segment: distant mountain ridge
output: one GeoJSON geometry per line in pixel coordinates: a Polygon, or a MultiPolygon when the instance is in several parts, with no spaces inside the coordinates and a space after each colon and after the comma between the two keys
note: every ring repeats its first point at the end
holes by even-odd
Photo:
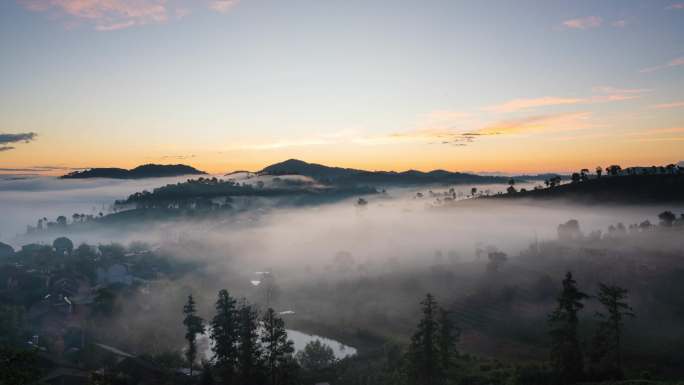
{"type": "Polygon", "coordinates": [[[145,164],[129,170],[120,168],[93,168],[82,171],[77,171],[61,176],[60,179],[77,179],[100,178],[125,179],[138,179],[160,177],[169,177],[185,175],[205,175],[206,173],[190,166],[181,164],[171,165],[145,164]]]}
{"type": "Polygon", "coordinates": [[[321,182],[340,184],[365,184],[410,185],[450,183],[454,184],[463,183],[507,183],[510,178],[499,176],[483,176],[474,174],[436,170],[426,172],[411,170],[401,172],[389,171],[369,171],[357,169],[326,166],[320,164],[310,163],[295,159],[290,159],[286,161],[270,165],[257,173],[264,175],[301,175],[309,177],[321,182]]]}

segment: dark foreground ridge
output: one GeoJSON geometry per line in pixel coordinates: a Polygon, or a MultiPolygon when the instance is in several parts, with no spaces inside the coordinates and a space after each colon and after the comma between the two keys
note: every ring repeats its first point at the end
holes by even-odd
{"type": "Polygon", "coordinates": [[[206,173],[190,166],[181,164],[171,165],[145,164],[129,170],[120,168],[94,168],[82,171],[77,171],[61,176],[60,179],[76,179],[99,178],[128,179],[136,179],[160,177],[168,177],[186,175],[205,175],[206,173]]]}
{"type": "Polygon", "coordinates": [[[684,174],[637,175],[608,176],[532,190],[509,190],[509,193],[487,197],[481,199],[520,199],[525,198],[530,199],[549,200],[562,199],[584,203],[598,204],[613,203],[632,203],[636,204],[653,203],[684,202],[684,174]]]}

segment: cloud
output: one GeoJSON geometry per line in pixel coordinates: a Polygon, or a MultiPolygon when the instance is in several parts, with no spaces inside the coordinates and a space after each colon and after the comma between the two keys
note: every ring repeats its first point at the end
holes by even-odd
{"type": "Polygon", "coordinates": [[[588,16],[586,17],[567,20],[562,22],[562,26],[569,29],[578,29],[583,30],[600,27],[603,23],[603,19],[598,16],[588,16]]]}
{"type": "Polygon", "coordinates": [[[594,95],[584,98],[574,98],[550,96],[535,98],[525,98],[515,99],[496,105],[483,108],[484,111],[499,113],[508,113],[537,108],[554,106],[584,104],[589,104],[627,100],[639,98],[641,94],[651,91],[647,89],[629,89],[617,88],[609,86],[601,86],[592,88],[594,95]]]}
{"type": "Polygon", "coordinates": [[[0,134],[0,144],[14,143],[19,142],[23,142],[28,143],[36,138],[37,134],[33,132],[27,132],[29,133],[6,134],[0,134]]]}
{"type": "Polygon", "coordinates": [[[674,3],[664,8],[667,10],[684,10],[684,3],[674,3]]]}
{"type": "Polygon", "coordinates": [[[584,102],[585,99],[553,97],[549,96],[547,97],[524,99],[517,99],[511,100],[499,105],[496,105],[483,108],[486,111],[500,113],[509,113],[532,108],[550,106],[562,105],[577,104],[584,102]]]}
{"type": "Polygon", "coordinates": [[[657,109],[667,109],[680,108],[684,107],[684,101],[676,101],[678,102],[667,103],[650,106],[650,108],[657,109]]]}
{"type": "Polygon", "coordinates": [[[165,155],[160,157],[159,159],[169,159],[182,160],[195,158],[196,156],[195,154],[191,154],[189,155],[165,155]]]}
{"type": "Polygon", "coordinates": [[[209,5],[209,8],[217,12],[224,13],[225,13],[229,11],[235,6],[238,4],[239,0],[216,0],[211,2],[209,5]]]}
{"type": "Polygon", "coordinates": [[[21,142],[28,143],[36,138],[38,134],[31,132],[26,133],[6,134],[0,133],[0,152],[10,151],[16,148],[13,146],[9,146],[6,144],[13,143],[17,143],[21,142]]]}
{"type": "Polygon", "coordinates": [[[252,144],[239,145],[232,149],[239,150],[269,150],[293,147],[320,145],[330,144],[334,143],[327,140],[319,139],[301,139],[297,140],[279,140],[275,141],[252,144]]]}
{"type": "Polygon", "coordinates": [[[684,56],[673,59],[666,63],[661,65],[645,68],[640,70],[639,72],[644,73],[648,73],[658,71],[660,70],[679,66],[684,65],[684,56]]]}
{"type": "Polygon", "coordinates": [[[591,113],[587,112],[574,112],[570,113],[565,113],[531,116],[518,119],[507,120],[496,122],[482,129],[475,131],[474,134],[487,135],[493,135],[516,134],[534,132],[552,132],[574,130],[585,129],[594,126],[588,123],[591,113]]]}
{"type": "Polygon", "coordinates": [[[618,28],[623,28],[627,26],[628,25],[628,21],[623,19],[621,20],[612,21],[611,26],[618,28]]]}
{"type": "Polygon", "coordinates": [[[420,129],[393,133],[383,137],[367,138],[364,143],[378,144],[405,143],[444,144],[459,146],[464,146],[474,142],[480,138],[488,136],[532,133],[570,131],[585,129],[596,126],[588,121],[592,114],[588,112],[575,112],[571,113],[565,113],[529,116],[523,118],[498,121],[477,129],[468,131],[448,129],[420,129]]]}
{"type": "Polygon", "coordinates": [[[95,30],[102,31],[110,31],[151,24],[164,23],[171,19],[179,19],[191,13],[191,8],[204,7],[218,12],[225,13],[238,3],[238,0],[18,0],[26,9],[36,12],[49,12],[53,18],[61,20],[70,28],[83,23],[92,25],[95,30]]]}

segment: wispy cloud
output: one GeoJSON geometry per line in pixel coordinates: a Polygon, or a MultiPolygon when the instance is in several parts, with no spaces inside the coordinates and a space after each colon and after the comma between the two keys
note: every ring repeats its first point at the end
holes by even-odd
{"type": "Polygon", "coordinates": [[[319,139],[299,139],[295,140],[282,140],[270,141],[252,144],[246,144],[237,146],[232,149],[238,150],[271,150],[292,147],[298,147],[320,145],[331,144],[332,142],[327,140],[319,139]]]}
{"type": "Polygon", "coordinates": [[[563,27],[569,29],[578,29],[583,30],[600,27],[603,23],[603,19],[598,16],[587,16],[587,17],[571,19],[563,21],[562,24],[563,27]]]}
{"type": "Polygon", "coordinates": [[[531,133],[544,133],[581,130],[597,126],[590,121],[591,112],[574,112],[572,113],[565,113],[529,116],[521,118],[497,121],[469,131],[448,129],[419,129],[392,133],[385,136],[365,139],[365,143],[377,144],[410,143],[439,144],[461,146],[470,144],[481,138],[490,136],[524,134],[531,133]]]}
{"type": "Polygon", "coordinates": [[[657,109],[669,109],[680,108],[684,108],[684,101],[678,101],[676,102],[659,104],[650,106],[650,108],[657,109]]]}
{"type": "Polygon", "coordinates": [[[63,21],[66,26],[73,27],[83,23],[92,25],[95,30],[102,31],[110,31],[143,25],[163,23],[173,19],[178,19],[190,14],[192,8],[203,7],[219,12],[225,13],[238,3],[238,0],[16,0],[28,10],[38,12],[49,12],[53,18],[63,21]]]}
{"type": "Polygon", "coordinates": [[[0,152],[4,152],[9,151],[15,149],[15,146],[10,146],[7,144],[13,143],[17,143],[21,142],[28,143],[34,140],[37,136],[37,134],[33,132],[26,133],[16,133],[12,134],[4,133],[0,133],[0,152]]]}
{"type": "Polygon", "coordinates": [[[547,97],[520,99],[514,99],[501,104],[482,108],[486,111],[498,113],[506,113],[519,111],[533,108],[551,106],[575,104],[583,103],[585,99],[571,98],[567,98],[547,96],[547,97]]]}
{"type": "Polygon", "coordinates": [[[576,98],[549,96],[534,98],[523,98],[515,99],[496,105],[485,107],[482,110],[496,113],[508,113],[544,107],[568,105],[586,104],[601,103],[634,99],[639,98],[641,94],[651,91],[647,89],[631,89],[617,88],[609,86],[601,86],[592,88],[594,95],[582,98],[576,98]]]}
{"type": "Polygon", "coordinates": [[[648,73],[657,71],[673,67],[675,67],[684,65],[684,55],[683,57],[679,57],[671,60],[668,62],[664,64],[651,67],[648,67],[640,70],[639,72],[644,73],[648,73]]]}
{"type": "Polygon", "coordinates": [[[479,130],[474,132],[481,135],[493,135],[516,134],[535,132],[553,132],[586,129],[594,126],[588,121],[592,114],[589,112],[572,112],[570,113],[564,113],[530,116],[517,119],[513,119],[496,122],[479,130]]]}
{"type": "Polygon", "coordinates": [[[623,19],[619,20],[616,20],[611,23],[611,27],[612,26],[616,28],[622,28],[626,27],[629,23],[627,20],[623,19]]]}
{"type": "Polygon", "coordinates": [[[684,10],[684,3],[680,2],[681,3],[674,3],[670,5],[665,8],[667,10],[684,10]]]}
{"type": "Polygon", "coordinates": [[[239,0],[214,0],[216,1],[211,1],[209,5],[209,8],[217,12],[225,13],[229,11],[235,6],[238,4],[239,0]]]}

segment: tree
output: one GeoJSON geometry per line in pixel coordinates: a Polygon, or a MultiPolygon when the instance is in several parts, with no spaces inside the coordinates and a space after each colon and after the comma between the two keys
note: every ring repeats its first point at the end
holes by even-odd
{"type": "Polygon", "coordinates": [[[589,170],[586,168],[582,168],[580,172],[580,178],[582,182],[586,181],[588,180],[589,170]]]}
{"type": "Polygon", "coordinates": [[[261,347],[259,343],[258,326],[258,312],[243,299],[240,304],[238,311],[238,335],[237,366],[241,384],[256,384],[261,382],[260,380],[263,374],[263,365],[261,347]]]}
{"type": "Polygon", "coordinates": [[[471,190],[471,196],[475,197],[473,196],[475,196],[477,192],[477,188],[476,187],[472,187],[471,190]]]}
{"type": "Polygon", "coordinates": [[[67,218],[64,216],[58,216],[56,220],[57,224],[61,227],[66,227],[67,223],[67,218]]]}
{"type": "Polygon", "coordinates": [[[612,165],[605,168],[607,174],[613,176],[618,176],[622,170],[621,166],[617,165],[612,165]]]}
{"type": "Polygon", "coordinates": [[[111,316],[116,310],[116,294],[108,288],[102,288],[97,290],[94,300],[93,307],[93,313],[98,315],[105,316],[111,316]]]}
{"type": "Polygon", "coordinates": [[[231,384],[234,376],[237,358],[238,316],[236,308],[236,300],[231,297],[226,289],[224,289],[218,292],[218,298],[215,305],[216,313],[211,322],[211,338],[213,342],[212,350],[216,360],[216,364],[223,378],[224,383],[231,384]]]}
{"type": "Polygon", "coordinates": [[[584,306],[581,301],[589,297],[578,289],[571,272],[567,272],[562,284],[562,291],[557,300],[559,305],[549,316],[550,335],[552,340],[551,351],[551,361],[556,373],[559,377],[560,382],[564,384],[574,383],[583,376],[583,359],[578,334],[578,328],[579,322],[578,313],[584,306]]]}
{"type": "Polygon", "coordinates": [[[663,226],[667,227],[671,227],[674,222],[676,219],[676,215],[670,211],[664,211],[657,216],[660,220],[660,224],[663,226]]]}
{"type": "Polygon", "coordinates": [[[613,285],[608,285],[600,283],[597,297],[600,303],[604,306],[606,313],[597,313],[597,317],[600,319],[597,334],[594,340],[595,356],[591,358],[594,363],[603,359],[608,359],[608,374],[615,379],[622,379],[623,375],[622,368],[621,340],[625,317],[635,317],[633,310],[625,301],[628,293],[626,289],[613,285]]]}
{"type": "Polygon", "coordinates": [[[597,166],[595,170],[597,175],[597,178],[600,178],[602,174],[603,170],[601,166],[597,166]]]}
{"type": "Polygon", "coordinates": [[[197,345],[196,341],[197,335],[203,333],[205,329],[204,326],[203,319],[196,315],[196,311],[195,302],[192,295],[188,295],[188,300],[183,309],[183,313],[185,316],[183,323],[186,328],[185,338],[188,343],[188,347],[185,354],[189,363],[190,373],[192,377],[194,363],[195,363],[197,355],[197,345]]]}
{"type": "Polygon", "coordinates": [[[439,350],[440,364],[446,375],[452,367],[453,358],[457,355],[456,345],[460,336],[460,331],[450,316],[450,312],[444,309],[440,308],[438,314],[439,331],[438,336],[438,346],[439,350]]]}
{"type": "Polygon", "coordinates": [[[316,339],[308,343],[303,350],[297,353],[296,357],[303,369],[312,372],[319,372],[332,366],[335,362],[335,357],[332,348],[322,343],[320,340],[316,339]]]}
{"type": "Polygon", "coordinates": [[[571,182],[574,183],[579,183],[581,180],[581,175],[579,173],[575,172],[576,173],[572,173],[571,178],[571,182]]]}
{"type": "Polygon", "coordinates": [[[63,237],[58,237],[53,242],[53,247],[58,254],[63,256],[71,254],[74,248],[73,242],[69,238],[63,237]]]}
{"type": "Polygon", "coordinates": [[[294,343],[287,338],[287,332],[285,328],[283,319],[278,316],[272,308],[268,308],[262,319],[263,330],[261,340],[265,355],[266,368],[271,385],[275,385],[280,384],[288,363],[294,351],[294,343]]]}
{"type": "Polygon", "coordinates": [[[438,320],[439,307],[433,296],[428,293],[425,299],[421,302],[423,315],[416,332],[412,337],[407,356],[407,366],[409,379],[411,384],[432,385],[441,384],[444,379],[444,372],[440,360],[439,336],[440,330],[438,320]]]}
{"type": "Polygon", "coordinates": [[[30,384],[34,383],[41,377],[42,371],[38,362],[38,358],[36,352],[31,350],[18,349],[6,346],[0,346],[0,384],[4,385],[17,384],[30,384]]]}

